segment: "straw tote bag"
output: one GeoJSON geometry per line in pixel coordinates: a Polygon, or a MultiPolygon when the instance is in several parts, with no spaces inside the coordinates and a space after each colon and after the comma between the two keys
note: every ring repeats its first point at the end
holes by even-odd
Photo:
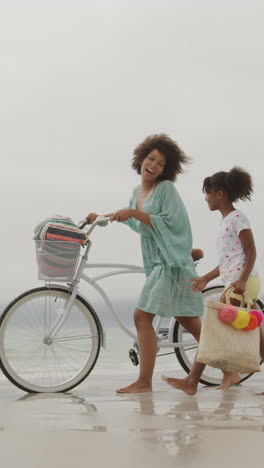
{"type": "MultiPolygon", "coordinates": [[[[260,330],[258,326],[255,330],[246,331],[234,328],[232,325],[224,322],[218,318],[218,311],[226,305],[231,303],[229,297],[232,290],[230,288],[223,292],[219,302],[209,301],[206,304],[203,318],[197,358],[198,362],[233,373],[250,373],[260,371],[260,356],[259,352],[260,340],[260,330]],[[226,295],[226,302],[221,302],[226,295]]],[[[247,308],[237,307],[241,310],[250,310],[247,308]]]]}

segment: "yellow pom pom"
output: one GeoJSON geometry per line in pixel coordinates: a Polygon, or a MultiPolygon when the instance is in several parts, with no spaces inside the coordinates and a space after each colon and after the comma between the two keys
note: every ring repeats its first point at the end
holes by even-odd
{"type": "Polygon", "coordinates": [[[236,319],[231,323],[235,328],[242,329],[247,327],[249,323],[250,319],[250,314],[246,311],[239,309],[238,308],[238,313],[236,319]]]}

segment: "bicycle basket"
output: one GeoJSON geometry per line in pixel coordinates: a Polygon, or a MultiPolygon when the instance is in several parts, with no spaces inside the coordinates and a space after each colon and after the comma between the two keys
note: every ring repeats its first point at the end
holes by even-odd
{"type": "Polygon", "coordinates": [[[72,242],[56,241],[51,241],[35,240],[36,248],[36,255],[38,267],[38,279],[42,280],[53,281],[55,280],[63,282],[72,280],[74,276],[79,258],[80,254],[80,244],[72,242]]]}

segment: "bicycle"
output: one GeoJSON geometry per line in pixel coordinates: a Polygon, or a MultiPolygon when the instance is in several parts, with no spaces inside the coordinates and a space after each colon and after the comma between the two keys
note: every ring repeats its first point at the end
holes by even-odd
{"type": "MultiPolygon", "coordinates": [[[[7,378],[20,389],[30,393],[52,393],[68,391],[80,384],[90,373],[94,367],[98,358],[101,346],[105,347],[105,331],[97,313],[87,299],[78,291],[81,279],[96,289],[121,329],[134,340],[133,348],[128,351],[133,364],[138,365],[137,335],[125,325],[116,312],[108,296],[98,282],[110,276],[123,274],[144,273],[143,267],[123,264],[88,264],[88,254],[92,244],[90,235],[96,226],[106,226],[110,218],[98,217],[94,223],[87,228],[86,223],[81,223],[80,228],[85,228],[86,240],[83,245],[84,253],[78,257],[69,278],[64,277],[63,282],[70,280],[66,285],[52,283],[49,277],[45,277],[45,285],[22,293],[7,306],[0,317],[0,367],[7,378]],[[84,269],[112,268],[112,271],[91,277],[84,273],[84,269]]],[[[194,360],[198,346],[196,341],[173,317],[167,327],[162,327],[162,317],[155,317],[154,328],[157,336],[158,350],[171,348],[183,369],[188,373],[194,360]]],[[[221,381],[221,371],[207,366],[199,382],[208,385],[219,385],[221,381]]],[[[223,288],[222,284],[206,288],[203,292],[204,299],[218,300],[223,288]]],[[[258,306],[264,313],[264,304],[258,299],[258,306]]],[[[251,374],[243,375],[242,380],[246,380],[251,374]]],[[[76,243],[73,249],[76,253],[76,243]]]]}

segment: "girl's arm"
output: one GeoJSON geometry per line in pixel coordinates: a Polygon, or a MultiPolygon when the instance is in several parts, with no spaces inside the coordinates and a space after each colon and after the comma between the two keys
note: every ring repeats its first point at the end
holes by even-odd
{"type": "Polygon", "coordinates": [[[239,234],[239,238],[246,255],[244,267],[238,280],[231,284],[235,287],[234,292],[240,294],[244,292],[246,287],[246,283],[251,272],[253,268],[256,258],[256,249],[253,234],[251,229],[243,229],[239,234]]]}
{"type": "Polygon", "coordinates": [[[193,291],[198,292],[202,291],[208,283],[209,282],[214,279],[218,277],[220,274],[219,270],[219,266],[218,266],[212,270],[205,275],[200,277],[193,278],[191,281],[191,287],[193,291]]]}

